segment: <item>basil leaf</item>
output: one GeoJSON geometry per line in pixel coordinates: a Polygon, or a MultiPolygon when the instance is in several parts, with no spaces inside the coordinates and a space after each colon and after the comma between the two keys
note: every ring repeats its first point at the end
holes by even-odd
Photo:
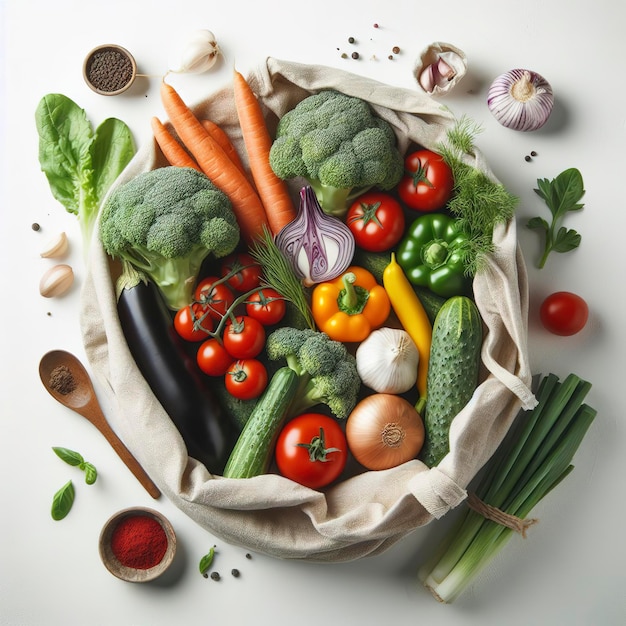
{"type": "Polygon", "coordinates": [[[51,510],[51,515],[54,520],[58,521],[66,517],[73,505],[75,494],[74,488],[71,480],[70,480],[54,494],[51,510]]]}
{"type": "Polygon", "coordinates": [[[97,477],[97,471],[94,465],[90,463],[85,463],[83,468],[85,473],[85,482],[89,485],[95,484],[97,477]]]}
{"type": "Polygon", "coordinates": [[[199,564],[199,570],[201,574],[205,577],[207,577],[207,573],[210,568],[214,558],[215,552],[215,547],[211,547],[208,553],[201,558],[199,564]]]}
{"type": "Polygon", "coordinates": [[[87,200],[94,201],[91,181],[92,165],[90,146],[93,140],[93,131],[84,110],[63,94],[48,94],[41,99],[35,113],[36,126],[39,136],[39,159],[41,168],[48,180],[53,196],[71,213],[78,214],[80,208],[87,200]]]}
{"type": "Polygon", "coordinates": [[[96,130],[94,140],[90,147],[90,151],[93,173],[93,186],[95,190],[97,204],[101,203],[107,191],[133,157],[136,150],[132,135],[127,125],[117,118],[108,118],[101,123],[96,130]]]}
{"type": "Polygon", "coordinates": [[[53,450],[57,456],[65,462],[72,466],[79,466],[85,462],[81,454],[75,451],[66,448],[60,447],[52,447],[53,450]]]}

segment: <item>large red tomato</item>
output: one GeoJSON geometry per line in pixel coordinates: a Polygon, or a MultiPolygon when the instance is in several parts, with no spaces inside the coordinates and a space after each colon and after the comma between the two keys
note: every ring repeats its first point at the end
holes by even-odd
{"type": "Polygon", "coordinates": [[[346,222],[354,237],[356,245],[365,250],[372,252],[382,252],[388,250],[397,244],[403,234],[405,224],[404,213],[399,203],[391,196],[382,192],[372,191],[361,195],[350,207],[346,216],[346,222]]]}
{"type": "Polygon", "coordinates": [[[348,448],[343,430],[335,419],[327,415],[316,413],[304,413],[288,421],[279,434],[275,449],[275,458],[280,474],[305,486],[316,489],[328,485],[340,476],[347,462],[348,448]]]}
{"type": "Polygon", "coordinates": [[[262,362],[256,359],[245,359],[234,361],[226,373],[225,378],[225,386],[228,392],[233,396],[241,400],[247,400],[258,398],[263,392],[267,386],[268,382],[268,373],[262,362]]]}
{"type": "Polygon", "coordinates": [[[412,209],[424,212],[431,212],[443,208],[451,196],[454,184],[453,174],[451,169],[439,154],[426,149],[413,152],[405,158],[405,173],[398,186],[398,194],[403,202],[412,209]]]}
{"type": "Polygon", "coordinates": [[[249,359],[257,357],[262,350],[265,344],[266,334],[263,325],[257,320],[246,315],[236,316],[235,321],[229,320],[225,326],[222,340],[224,347],[231,355],[237,359],[249,359]]]}

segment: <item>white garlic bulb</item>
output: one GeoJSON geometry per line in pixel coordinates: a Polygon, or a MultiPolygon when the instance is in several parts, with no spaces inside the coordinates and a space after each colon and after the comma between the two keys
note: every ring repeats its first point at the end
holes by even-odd
{"type": "Polygon", "coordinates": [[[407,391],[416,384],[419,359],[419,352],[414,342],[405,330],[387,327],[383,327],[372,332],[359,346],[356,353],[356,364],[359,375],[364,384],[379,393],[399,394],[407,391]]]}
{"type": "Polygon", "coordinates": [[[182,43],[176,52],[174,66],[170,71],[174,73],[202,73],[210,69],[215,63],[221,51],[214,35],[210,30],[200,29],[191,33],[182,43]]]}

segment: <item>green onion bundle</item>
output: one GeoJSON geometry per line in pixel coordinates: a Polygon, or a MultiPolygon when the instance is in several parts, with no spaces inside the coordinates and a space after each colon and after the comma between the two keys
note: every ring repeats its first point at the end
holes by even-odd
{"type": "MultiPolygon", "coordinates": [[[[548,374],[540,380],[536,396],[539,403],[533,410],[520,412],[511,431],[487,465],[474,494],[480,502],[518,520],[524,520],[536,504],[567,476],[573,468],[570,462],[598,412],[582,402],[592,385],[572,373],[561,382],[555,374],[548,374]]],[[[445,538],[436,555],[420,569],[419,578],[439,601],[449,603],[456,599],[511,537],[514,530],[509,526],[492,520],[469,507],[445,538]]]]}

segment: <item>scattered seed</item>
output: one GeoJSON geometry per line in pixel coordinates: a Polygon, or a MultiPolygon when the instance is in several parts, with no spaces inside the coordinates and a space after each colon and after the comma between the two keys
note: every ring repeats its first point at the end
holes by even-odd
{"type": "Polygon", "coordinates": [[[390,54],[388,57],[389,60],[393,60],[394,59],[393,55],[390,54]]]}
{"type": "Polygon", "coordinates": [[[215,571],[210,574],[210,578],[215,581],[219,581],[221,578],[219,573],[215,571]]]}
{"type": "Polygon", "coordinates": [[[379,25],[378,23],[374,23],[373,26],[373,27],[377,29],[378,27],[379,29],[379,25]]]}
{"type": "Polygon", "coordinates": [[[399,54],[400,52],[400,48],[398,46],[394,46],[392,50],[393,53],[395,54],[399,54]]]}
{"type": "Polygon", "coordinates": [[[231,575],[236,578],[238,578],[240,575],[240,573],[238,569],[234,568],[231,571],[231,575]]]}
{"type": "Polygon", "coordinates": [[[532,160],[531,157],[532,156],[527,155],[526,157],[525,155],[525,160],[526,162],[530,162],[532,160]]]}
{"type": "Polygon", "coordinates": [[[345,52],[341,54],[341,58],[348,58],[347,52],[346,54],[345,52]]]}
{"type": "Polygon", "coordinates": [[[356,40],[355,39],[355,38],[351,36],[351,37],[348,38],[348,42],[352,44],[354,44],[356,40]]]}
{"type": "Polygon", "coordinates": [[[252,558],[252,555],[250,553],[246,553],[245,558],[249,560],[253,559],[252,558]]]}
{"type": "Polygon", "coordinates": [[[537,156],[537,152],[535,151],[531,151],[530,155],[533,156],[531,157],[537,156]]]}
{"type": "Polygon", "coordinates": [[[359,53],[355,51],[351,55],[352,59],[359,59],[359,53]]]}
{"type": "Polygon", "coordinates": [[[36,223],[33,223],[31,227],[33,231],[39,231],[41,228],[40,224],[36,223]]]}

